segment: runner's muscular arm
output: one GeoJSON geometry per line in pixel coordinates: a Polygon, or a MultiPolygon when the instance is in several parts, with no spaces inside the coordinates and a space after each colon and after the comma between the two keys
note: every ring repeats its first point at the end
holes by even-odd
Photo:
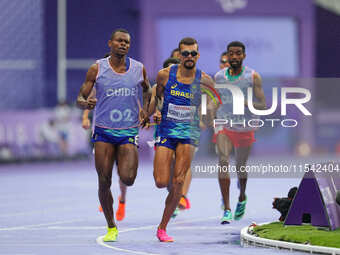
{"type": "Polygon", "coordinates": [[[88,118],[90,111],[91,110],[86,109],[83,111],[82,118],[82,125],[83,129],[87,130],[88,129],[91,127],[91,123],[89,117],[88,118]]]}
{"type": "MultiPolygon", "coordinates": [[[[166,69],[161,69],[158,73],[156,80],[157,85],[156,86],[156,96],[154,97],[156,106],[158,111],[161,111],[161,109],[163,105],[164,92],[166,84],[169,78],[169,72],[170,68],[164,68],[166,69]]],[[[160,120],[159,115],[155,116],[154,121],[159,124],[160,120]]]]}
{"type": "Polygon", "coordinates": [[[260,101],[258,102],[253,102],[253,105],[255,109],[261,110],[265,110],[267,106],[266,107],[266,102],[263,89],[262,86],[262,80],[260,75],[256,72],[255,72],[253,77],[254,83],[254,96],[260,101]]]}
{"type": "Polygon", "coordinates": [[[152,88],[151,98],[148,110],[148,116],[152,116],[150,115],[154,114],[156,107],[156,99],[155,101],[156,93],[156,89],[157,85],[155,84],[152,88]]]}
{"type": "Polygon", "coordinates": [[[213,80],[209,75],[202,71],[201,81],[201,85],[202,84],[213,87],[214,89],[215,84],[213,80]]]}
{"type": "Polygon", "coordinates": [[[143,75],[144,79],[141,85],[143,89],[143,109],[145,113],[147,113],[150,101],[151,95],[151,86],[149,81],[147,75],[145,67],[143,67],[143,75]]]}
{"type": "Polygon", "coordinates": [[[89,98],[89,96],[93,88],[96,78],[98,71],[98,66],[97,64],[93,64],[88,70],[84,83],[83,83],[77,98],[77,104],[79,108],[83,109],[87,109],[91,110],[95,107],[97,99],[93,98],[89,98]]]}
{"type": "MultiPolygon", "coordinates": [[[[82,120],[82,127],[87,130],[88,128],[89,130],[91,126],[91,122],[89,118],[89,114],[91,110],[86,109],[83,111],[82,120]]],[[[88,98],[95,98],[96,96],[96,91],[94,87],[91,91],[91,92],[88,98]]]]}
{"type": "Polygon", "coordinates": [[[148,114],[150,117],[153,113],[153,116],[154,122],[158,123],[161,119],[161,113],[157,106],[157,109],[156,106],[156,94],[157,84],[155,84],[152,88],[152,94],[149,106],[148,114]]]}
{"type": "Polygon", "coordinates": [[[155,98],[156,102],[155,102],[158,109],[159,110],[161,110],[163,101],[165,87],[167,82],[169,78],[169,74],[170,68],[168,67],[169,68],[162,69],[159,71],[156,80],[157,85],[156,90],[156,96],[155,98]]]}
{"type": "Polygon", "coordinates": [[[141,84],[141,85],[143,89],[143,105],[141,110],[140,108],[139,115],[140,123],[141,127],[145,127],[149,122],[148,109],[150,101],[151,93],[151,88],[150,83],[148,79],[146,71],[144,65],[143,67],[143,78],[144,78],[141,84]]]}

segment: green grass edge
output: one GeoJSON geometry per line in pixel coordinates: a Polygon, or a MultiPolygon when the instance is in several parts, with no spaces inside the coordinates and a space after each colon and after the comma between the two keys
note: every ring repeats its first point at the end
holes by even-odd
{"type": "Polygon", "coordinates": [[[308,224],[299,226],[284,226],[282,222],[274,222],[262,225],[254,227],[254,232],[258,237],[274,240],[283,241],[302,244],[308,244],[317,246],[321,246],[333,248],[340,248],[340,228],[333,231],[330,231],[327,229],[315,227],[308,224]]]}

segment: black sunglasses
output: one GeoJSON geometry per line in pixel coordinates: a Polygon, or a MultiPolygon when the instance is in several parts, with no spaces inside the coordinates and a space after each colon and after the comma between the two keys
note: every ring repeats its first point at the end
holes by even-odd
{"type": "Polygon", "coordinates": [[[220,63],[224,64],[228,62],[229,61],[225,60],[222,59],[221,58],[220,63]]]}
{"type": "Polygon", "coordinates": [[[181,55],[184,57],[188,57],[190,54],[193,58],[194,57],[198,55],[198,52],[196,51],[190,51],[192,52],[187,51],[183,51],[182,53],[181,51],[181,55]]]}

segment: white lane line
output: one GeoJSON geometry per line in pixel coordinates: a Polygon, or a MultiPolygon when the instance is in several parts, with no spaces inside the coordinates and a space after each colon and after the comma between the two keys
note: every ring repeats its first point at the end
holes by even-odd
{"type": "MultiPolygon", "coordinates": [[[[56,230],[102,230],[107,228],[104,226],[51,226],[47,228],[49,229],[56,230]]],[[[123,229],[119,229],[119,233],[123,233],[127,232],[134,231],[149,229],[155,228],[159,225],[154,224],[156,225],[150,225],[139,227],[129,228],[123,229]]],[[[168,224],[170,229],[172,225],[174,225],[188,223],[192,223],[192,222],[208,220],[220,218],[216,216],[213,217],[205,218],[201,219],[189,220],[184,220],[168,224]]],[[[183,227],[183,229],[185,228],[187,227],[183,227]]],[[[201,229],[205,229],[204,227],[201,229]]],[[[196,227],[197,229],[199,228],[197,227],[196,227]]]]}
{"type": "Polygon", "coordinates": [[[8,254],[1,254],[4,255],[36,255],[36,253],[13,253],[15,254],[11,253],[6,253],[8,254]]]}
{"type": "Polygon", "coordinates": [[[36,253],[4,253],[6,254],[1,254],[4,255],[36,255],[36,253]]]}
{"type": "Polygon", "coordinates": [[[14,227],[0,228],[0,231],[6,231],[21,230],[29,228],[39,227],[53,225],[63,224],[67,223],[71,223],[83,221],[85,220],[81,219],[76,219],[78,220],[61,221],[54,222],[48,223],[39,224],[29,225],[18,226],[14,227]]]}
{"type": "MultiPolygon", "coordinates": [[[[52,247],[72,247],[79,246],[83,248],[86,246],[91,247],[93,247],[93,243],[79,243],[75,242],[69,243],[31,243],[24,243],[12,242],[10,243],[1,243],[1,246],[12,247],[52,247]]],[[[17,255],[15,254],[8,254],[11,255],[17,255]]],[[[1,253],[1,255],[6,255],[2,253],[1,253]]]]}
{"type": "Polygon", "coordinates": [[[231,226],[219,225],[221,226],[205,226],[207,227],[201,226],[183,226],[173,227],[170,229],[175,230],[193,230],[191,229],[200,230],[222,230],[220,229],[227,230],[225,229],[232,230],[237,230],[239,229],[231,226]]]}
{"type": "MultiPolygon", "coordinates": [[[[172,225],[175,225],[187,223],[197,222],[209,220],[220,218],[217,216],[212,216],[214,217],[203,218],[191,220],[185,220],[172,223],[169,224],[169,228],[171,228],[172,225]]],[[[158,227],[158,224],[154,225],[150,225],[141,227],[130,228],[121,230],[119,230],[119,233],[123,233],[126,232],[142,230],[155,228],[158,227]]]]}
{"type": "MultiPolygon", "coordinates": [[[[75,200],[73,199],[68,199],[62,198],[60,199],[52,199],[47,201],[43,201],[43,202],[43,206],[46,207],[46,205],[52,205],[57,204],[59,203],[64,205],[66,203],[71,203],[71,204],[75,202],[75,200]]],[[[3,208],[12,209],[9,207],[15,207],[17,206],[17,202],[15,201],[6,201],[0,205],[0,209],[3,208]]],[[[28,200],[32,198],[30,197],[27,196],[20,198],[20,200],[28,200]]],[[[38,206],[41,206],[42,204],[42,203],[39,203],[38,206]]],[[[18,196],[17,198],[13,197],[14,198],[18,200],[19,200],[18,196]]],[[[0,195],[0,199],[1,201],[1,197],[0,195]]],[[[40,210],[41,211],[44,209],[40,210]]],[[[36,199],[38,199],[37,197],[36,199]]],[[[5,213],[4,215],[6,215],[5,213]]]]}
{"type": "MultiPolygon", "coordinates": [[[[90,230],[103,230],[107,228],[103,226],[82,226],[84,227],[78,226],[80,227],[74,226],[69,227],[63,226],[50,226],[52,227],[47,227],[47,229],[54,230],[85,230],[83,231],[90,230]]],[[[194,229],[199,230],[220,230],[221,228],[225,229],[226,226],[183,226],[171,227],[171,225],[170,224],[169,229],[178,230],[194,229]]],[[[123,233],[131,231],[150,229],[151,229],[158,226],[157,225],[153,225],[151,226],[146,226],[138,228],[139,229],[133,228],[123,229],[119,229],[119,233],[123,233]]],[[[228,229],[235,229],[239,229],[231,226],[228,226],[228,229]]],[[[28,230],[41,230],[41,228],[33,229],[35,228],[31,228],[28,230]]]]}
{"type": "Polygon", "coordinates": [[[99,230],[108,229],[104,226],[68,226],[70,227],[66,226],[50,226],[52,227],[48,227],[48,229],[57,230],[99,230]]]}
{"type": "Polygon", "coordinates": [[[104,243],[103,238],[105,236],[101,236],[96,239],[97,244],[98,244],[107,248],[109,248],[117,251],[129,253],[135,254],[146,255],[161,255],[159,254],[150,253],[144,252],[131,250],[125,249],[120,248],[108,245],[109,244],[104,243]]]}
{"type": "Polygon", "coordinates": [[[0,218],[12,217],[19,216],[25,216],[29,215],[45,213],[50,212],[54,212],[61,211],[63,212],[70,211],[74,210],[74,206],[66,207],[61,206],[57,208],[42,209],[38,210],[28,211],[24,212],[10,213],[4,214],[0,214],[0,218]]]}
{"type": "MultiPolygon", "coordinates": [[[[25,230],[38,230],[42,229],[38,227],[49,226],[45,229],[58,230],[103,230],[107,228],[104,226],[50,226],[52,225],[56,225],[76,222],[83,221],[85,220],[73,220],[71,221],[61,221],[50,223],[40,224],[30,225],[18,226],[14,227],[0,228],[0,231],[4,231],[25,230]]],[[[219,218],[218,216],[214,216],[214,217],[205,218],[190,220],[184,220],[172,223],[169,224],[169,228],[173,228],[171,226],[180,224],[196,222],[215,219],[219,218]]],[[[155,228],[159,225],[154,224],[156,225],[150,225],[139,227],[130,228],[122,229],[119,230],[119,233],[123,233],[133,231],[143,230],[155,228]]],[[[181,229],[190,228],[192,228],[190,227],[181,227],[181,229]]],[[[174,227],[173,229],[178,229],[178,227],[174,227]]],[[[191,227],[198,229],[199,227],[191,227]]],[[[205,229],[205,226],[200,228],[205,229]]],[[[208,227],[209,230],[212,227],[208,227]]],[[[218,229],[218,227],[215,228],[218,229]]]]}
{"type": "MultiPolygon", "coordinates": [[[[103,236],[101,236],[96,239],[97,244],[115,250],[123,252],[136,254],[145,255],[159,255],[161,254],[146,253],[148,252],[130,250],[128,249],[124,249],[108,245],[103,240],[103,236]]],[[[185,220],[169,224],[169,227],[173,225],[183,224],[187,223],[198,222],[215,219],[220,218],[217,216],[212,216],[214,217],[203,218],[191,220],[185,220]]],[[[158,224],[156,225],[151,225],[139,227],[131,228],[120,230],[119,229],[119,233],[142,230],[155,228],[159,225],[158,224]]]]}

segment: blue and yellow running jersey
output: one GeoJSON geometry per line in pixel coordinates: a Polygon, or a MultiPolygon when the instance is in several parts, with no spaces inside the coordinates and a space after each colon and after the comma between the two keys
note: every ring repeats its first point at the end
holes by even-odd
{"type": "Polygon", "coordinates": [[[162,120],[159,127],[159,135],[162,137],[166,137],[182,139],[190,139],[199,140],[200,134],[199,122],[200,120],[198,111],[201,104],[201,92],[200,88],[201,72],[198,68],[196,71],[195,78],[193,84],[185,84],[178,82],[176,76],[178,68],[178,65],[172,65],[170,69],[169,78],[164,91],[164,101],[162,111],[162,120]]]}

